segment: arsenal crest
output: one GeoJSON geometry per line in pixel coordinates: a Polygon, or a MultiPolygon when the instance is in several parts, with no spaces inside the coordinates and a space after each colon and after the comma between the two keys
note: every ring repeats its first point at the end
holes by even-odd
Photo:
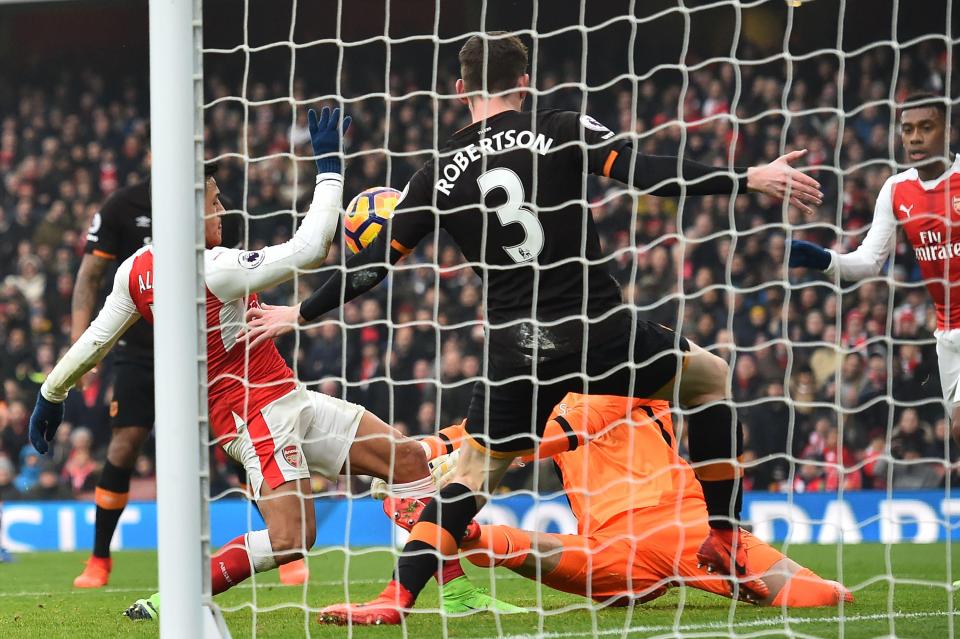
{"type": "Polygon", "coordinates": [[[282,450],[282,454],[285,461],[291,466],[297,468],[301,465],[301,455],[299,449],[293,445],[289,445],[282,450]]]}
{"type": "Polygon", "coordinates": [[[955,214],[960,215],[960,195],[952,195],[952,206],[955,214]]]}

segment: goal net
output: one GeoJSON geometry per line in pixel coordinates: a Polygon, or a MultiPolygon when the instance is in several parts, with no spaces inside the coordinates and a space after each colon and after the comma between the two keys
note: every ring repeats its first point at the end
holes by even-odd
{"type": "MultiPolygon", "coordinates": [[[[344,202],[370,186],[402,187],[470,117],[455,95],[458,50],[471,35],[499,29],[519,35],[530,49],[528,109],[562,109],[587,114],[644,153],[694,159],[724,172],[768,162],[791,149],[808,149],[800,164],[821,183],[826,198],[813,217],[761,195],[660,198],[605,178],[585,177],[580,199],[596,221],[606,268],[622,287],[623,303],[642,317],[673,328],[729,363],[728,385],[744,429],[744,520],[756,538],[873,604],[868,614],[845,605],[810,614],[791,611],[778,599],[779,614],[753,615],[701,585],[710,576],[684,572],[691,542],[681,534],[673,547],[654,546],[645,534],[667,523],[638,517],[614,567],[609,546],[584,539],[567,497],[588,514],[591,495],[566,495],[552,459],[512,469],[477,520],[530,533],[532,565],[513,547],[519,571],[479,569],[464,559],[470,581],[502,600],[531,610],[527,615],[449,613],[433,585],[424,592],[407,627],[409,636],[592,635],[783,632],[791,636],[851,636],[852,623],[875,623],[876,634],[894,633],[906,617],[946,626],[952,614],[951,544],[960,507],[951,494],[954,463],[933,338],[937,320],[909,244],[898,241],[895,257],[881,275],[855,283],[834,281],[812,270],[787,270],[791,241],[801,239],[844,252],[855,249],[869,229],[878,192],[887,177],[903,168],[897,124],[898,108],[911,93],[928,92],[957,103],[952,2],[903,2],[665,1],[304,2],[206,2],[203,61],[205,157],[219,162],[226,242],[254,251],[289,239],[312,198],[315,174],[306,110],[337,105],[354,119],[344,143],[344,202]],[[559,592],[549,574],[559,552],[539,551],[540,533],[563,534],[563,544],[588,548],[586,598],[559,592]],[[648,604],[615,609],[603,578],[613,570],[646,594],[671,591],[648,604]],[[910,564],[900,542],[935,543],[931,571],[910,564]],[[905,592],[928,597],[912,609],[905,592]]],[[[474,270],[442,231],[422,242],[376,289],[277,342],[306,388],[355,402],[410,437],[421,438],[465,419],[474,384],[486,376],[484,264],[474,270]]],[[[370,477],[353,475],[334,481],[315,475],[312,484],[318,536],[308,553],[308,582],[281,588],[274,573],[255,574],[247,584],[215,598],[233,631],[268,636],[273,625],[317,635],[316,612],[330,602],[370,600],[389,579],[405,537],[371,496],[370,477]]],[[[685,456],[685,410],[672,401],[667,416],[629,417],[623,446],[605,445],[623,460],[630,503],[619,516],[632,517],[650,495],[677,494],[672,523],[682,516],[681,465],[666,454],[633,459],[635,438],[652,429],[685,456]]],[[[210,439],[212,465],[209,509],[213,547],[263,525],[234,467],[210,439]]],[[[261,304],[301,302],[350,256],[340,233],[325,263],[260,296],[261,304]]],[[[585,467],[594,487],[608,469],[585,467]]]]}

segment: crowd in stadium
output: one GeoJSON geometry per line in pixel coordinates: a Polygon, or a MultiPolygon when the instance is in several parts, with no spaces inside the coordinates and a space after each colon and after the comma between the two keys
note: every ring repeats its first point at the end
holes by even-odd
{"type": "MultiPolygon", "coordinates": [[[[588,194],[612,271],[623,286],[625,300],[731,361],[733,393],[746,428],[746,458],[746,478],[752,490],[807,491],[937,487],[946,482],[948,430],[943,413],[932,334],[936,323],[911,252],[901,243],[889,279],[838,289],[820,275],[784,268],[787,239],[805,238],[852,251],[872,217],[874,198],[891,170],[894,144],[887,105],[861,107],[863,100],[900,100],[919,89],[942,93],[947,59],[922,45],[902,52],[893,87],[893,53],[880,47],[846,61],[844,86],[836,86],[837,59],[829,56],[786,77],[782,65],[741,65],[714,64],[691,72],[685,93],[679,75],[659,74],[638,83],[635,98],[626,82],[587,96],[588,112],[616,131],[635,131],[644,153],[682,153],[698,161],[746,166],[774,159],[783,147],[810,149],[807,158],[828,197],[815,220],[761,197],[691,198],[684,201],[630,195],[618,184],[592,178],[588,194]],[[786,224],[814,226],[786,232],[786,224]],[[839,222],[853,234],[837,236],[839,222]],[[676,124],[679,104],[686,126],[676,124]]],[[[147,98],[142,78],[114,79],[78,70],[53,83],[39,77],[3,88],[9,102],[0,130],[0,500],[68,498],[91,491],[108,437],[109,362],[68,400],[67,419],[49,457],[40,458],[27,444],[27,419],[38,387],[69,340],[72,290],[88,227],[103,200],[119,186],[145,179],[149,172],[147,98]]],[[[429,433],[465,417],[474,378],[484,374],[481,282],[446,238],[439,237],[403,261],[392,282],[342,309],[343,326],[332,318],[280,343],[302,382],[356,402],[410,434],[429,433]]],[[[253,249],[289,238],[294,212],[306,210],[314,179],[304,109],[277,102],[246,108],[238,100],[222,100],[206,111],[206,154],[223,158],[218,177],[234,239],[253,249]],[[257,160],[244,164],[229,155],[238,152],[257,160]]],[[[346,194],[377,184],[400,188],[434,148],[434,127],[440,140],[464,123],[466,114],[451,102],[435,116],[431,99],[419,96],[385,106],[381,99],[345,103],[355,122],[347,138],[346,194]]],[[[577,69],[539,73],[537,108],[583,109],[583,96],[576,88],[552,89],[577,69]]],[[[257,102],[288,95],[286,79],[272,83],[252,82],[248,98],[257,102]]],[[[236,93],[214,70],[207,77],[208,101],[236,93]]],[[[416,85],[413,71],[393,73],[390,93],[400,96],[416,85]]],[[[342,91],[347,98],[371,92],[363,74],[347,77],[342,91]]],[[[137,463],[136,476],[147,495],[154,469],[149,453],[137,463]]],[[[261,296],[268,303],[289,303],[295,290],[289,285],[261,296]]],[[[322,271],[298,278],[299,294],[312,290],[324,276],[322,271]]],[[[438,87],[453,87],[452,69],[440,69],[438,87]]],[[[218,491],[234,481],[222,459],[218,491]]],[[[343,262],[339,242],[327,265],[343,262]]],[[[294,95],[306,98],[310,88],[298,83],[294,95]]],[[[509,483],[515,487],[527,480],[521,470],[509,483]]]]}

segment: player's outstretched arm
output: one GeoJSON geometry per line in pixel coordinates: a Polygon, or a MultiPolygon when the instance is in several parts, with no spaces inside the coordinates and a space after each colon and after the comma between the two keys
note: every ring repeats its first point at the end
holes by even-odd
{"type": "Polygon", "coordinates": [[[234,299],[270,288],[293,278],[299,270],[317,267],[326,258],[339,221],[343,188],[342,165],[339,155],[342,137],[349,128],[352,119],[348,116],[340,120],[340,110],[324,107],[319,117],[313,109],[308,110],[308,124],[318,171],[314,195],[310,208],[296,232],[289,241],[257,251],[242,251],[234,249],[217,249],[207,253],[205,280],[212,293],[221,299],[234,299]]]}
{"type": "Polygon", "coordinates": [[[818,182],[791,166],[806,154],[806,150],[790,152],[765,165],[747,168],[734,168],[733,172],[741,177],[734,177],[716,167],[689,160],[679,161],[680,172],[678,177],[678,158],[671,156],[657,156],[635,153],[632,146],[628,145],[615,155],[603,174],[619,181],[658,196],[702,195],[744,193],[751,191],[765,194],[778,199],[785,199],[809,215],[814,213],[812,206],[821,205],[823,196],[818,182]]]}
{"type": "Polygon", "coordinates": [[[799,267],[812,268],[823,271],[830,276],[838,274],[841,279],[853,281],[878,275],[894,250],[897,223],[892,206],[892,188],[889,180],[881,190],[877,199],[872,224],[860,246],[852,253],[842,254],[799,239],[791,241],[789,263],[790,268],[799,267]]]}
{"type": "Polygon", "coordinates": [[[407,185],[392,217],[373,241],[364,249],[347,260],[344,269],[339,269],[317,290],[297,306],[264,306],[247,310],[247,330],[237,340],[246,340],[251,348],[268,339],[273,339],[294,330],[298,324],[314,320],[377,286],[388,274],[388,265],[395,264],[411,252],[420,240],[434,230],[435,218],[431,205],[431,190],[429,181],[421,171],[416,174],[407,185]]]}
{"type": "Polygon", "coordinates": [[[247,330],[237,337],[238,341],[247,341],[251,349],[267,339],[275,339],[294,330],[299,324],[310,322],[373,288],[387,277],[386,259],[393,265],[403,257],[402,253],[391,247],[387,256],[386,238],[390,233],[384,229],[368,247],[347,260],[345,270],[339,270],[308,298],[296,306],[274,306],[266,304],[248,310],[246,314],[247,330]]]}
{"type": "Polygon", "coordinates": [[[42,455],[47,452],[63,417],[63,404],[69,391],[81,377],[99,363],[123,334],[139,319],[140,315],[130,296],[128,279],[133,258],[132,256],[118,268],[113,288],[99,314],[71,347],[46,378],[38,394],[37,401],[29,422],[29,436],[32,444],[42,455]]]}

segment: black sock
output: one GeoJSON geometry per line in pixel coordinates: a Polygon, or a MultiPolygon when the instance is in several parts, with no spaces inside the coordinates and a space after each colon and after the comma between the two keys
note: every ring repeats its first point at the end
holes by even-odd
{"type": "Polygon", "coordinates": [[[726,460],[739,459],[743,449],[743,430],[733,407],[725,404],[715,404],[692,413],[688,417],[689,435],[688,439],[691,462],[695,464],[713,461],[718,463],[695,467],[695,471],[702,485],[706,502],[710,527],[728,529],[740,520],[742,507],[742,481],[740,468],[733,469],[726,460]]]}
{"type": "Polygon", "coordinates": [[[729,480],[709,481],[700,480],[707,505],[709,524],[711,528],[724,529],[732,529],[734,521],[739,522],[742,508],[742,480],[738,478],[729,480]],[[731,497],[734,502],[731,509],[731,497]]]}
{"type": "Polygon", "coordinates": [[[438,560],[435,553],[440,550],[445,554],[455,554],[455,548],[439,549],[435,546],[439,536],[436,526],[447,532],[457,545],[461,541],[467,526],[478,511],[476,500],[467,486],[455,482],[443,488],[437,498],[433,499],[422,512],[420,519],[415,526],[398,562],[396,580],[416,597],[436,572],[442,560],[438,560]],[[421,527],[421,522],[434,525],[421,527]]]}
{"type": "Polygon", "coordinates": [[[95,535],[93,555],[100,558],[110,558],[110,543],[127,502],[132,469],[124,469],[113,465],[108,459],[104,465],[95,493],[96,506],[95,535]]]}

